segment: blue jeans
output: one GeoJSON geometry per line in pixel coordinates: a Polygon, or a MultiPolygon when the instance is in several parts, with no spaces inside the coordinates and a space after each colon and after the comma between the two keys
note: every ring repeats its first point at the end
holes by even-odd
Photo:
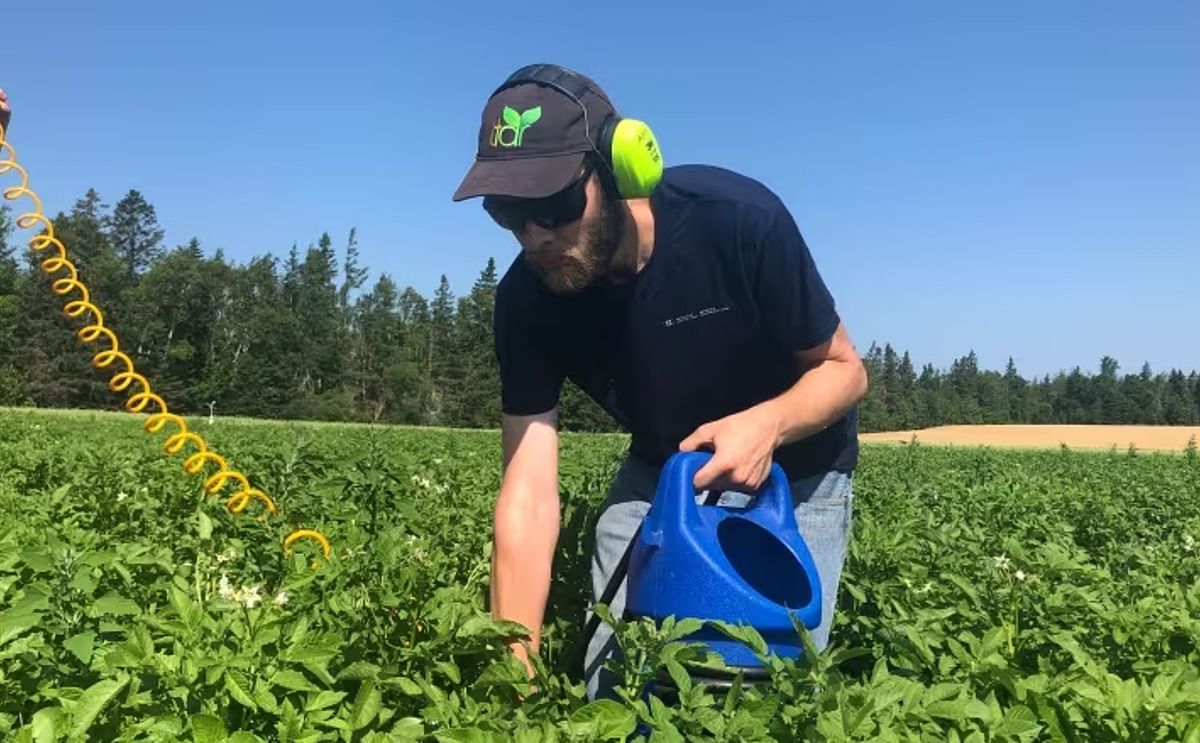
{"type": "MultiPolygon", "coordinates": [[[[822,617],[820,625],[810,632],[818,651],[827,647],[843,565],[850,539],[853,501],[852,475],[840,472],[830,472],[796,480],[791,483],[797,522],[817,567],[822,587],[822,617]]],[[[599,600],[637,528],[649,510],[658,485],[660,469],[630,456],[615,477],[597,523],[591,569],[593,601],[599,600]]],[[[602,665],[619,650],[611,628],[601,621],[586,651],[584,667],[588,698],[592,700],[611,696],[616,677],[602,665]]],[[[719,505],[741,506],[749,504],[751,496],[726,490],[721,496],[719,505]]],[[[623,579],[610,605],[613,616],[620,618],[624,610],[626,587],[623,579]]],[[[696,501],[701,502],[707,494],[699,493],[696,501]]]]}

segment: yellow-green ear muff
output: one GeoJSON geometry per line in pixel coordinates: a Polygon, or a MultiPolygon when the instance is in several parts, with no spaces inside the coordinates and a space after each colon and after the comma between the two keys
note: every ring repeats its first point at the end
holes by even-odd
{"type": "Polygon", "coordinates": [[[550,64],[532,64],[517,70],[494,92],[498,92],[505,87],[526,82],[533,82],[554,88],[574,101],[583,111],[589,144],[605,169],[605,183],[616,189],[620,198],[625,199],[649,197],[660,183],[664,170],[664,164],[657,140],[647,124],[639,120],[622,118],[608,99],[589,79],[569,69],[550,64]],[[601,98],[610,110],[600,121],[588,121],[588,108],[582,100],[586,94],[601,98]]]}
{"type": "Polygon", "coordinates": [[[626,199],[648,197],[660,182],[663,172],[663,160],[657,140],[647,124],[638,119],[620,119],[612,131],[609,146],[611,164],[620,196],[626,199]]]}

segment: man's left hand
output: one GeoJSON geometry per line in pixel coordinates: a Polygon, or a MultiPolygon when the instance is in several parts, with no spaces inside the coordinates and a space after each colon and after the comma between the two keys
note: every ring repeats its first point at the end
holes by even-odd
{"type": "Polygon", "coordinates": [[[0,126],[7,132],[11,114],[11,107],[8,101],[7,95],[3,89],[0,89],[0,126]]]}
{"type": "Polygon", "coordinates": [[[713,450],[713,457],[695,474],[694,483],[697,490],[735,490],[743,492],[754,492],[767,480],[772,463],[772,458],[779,439],[781,422],[770,404],[764,404],[702,425],[680,443],[680,451],[713,450]]]}

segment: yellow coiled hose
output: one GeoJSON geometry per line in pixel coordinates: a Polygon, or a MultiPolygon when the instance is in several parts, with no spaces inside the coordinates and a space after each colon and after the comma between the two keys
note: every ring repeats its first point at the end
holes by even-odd
{"type": "MultiPolygon", "coordinates": [[[[232,513],[240,513],[254,500],[261,501],[267,512],[276,513],[276,505],[266,493],[251,486],[245,475],[229,467],[225,459],[210,449],[202,437],[189,430],[184,418],[170,412],[167,404],[160,395],[154,393],[148,380],[136,371],[132,359],[121,350],[115,333],[105,325],[102,312],[90,299],[90,292],[80,279],[75,265],[68,259],[66,248],[55,236],[53,223],[45,216],[40,199],[29,187],[27,172],[17,162],[16,151],[6,139],[4,127],[0,125],[0,176],[14,170],[21,176],[20,185],[6,188],[2,196],[9,201],[25,196],[33,202],[34,211],[22,214],[15,220],[18,227],[27,231],[41,224],[45,231],[30,240],[32,250],[43,252],[53,247],[57,254],[43,260],[40,265],[46,274],[67,273],[52,283],[52,290],[61,297],[76,291],[80,297],[67,302],[63,308],[66,315],[76,319],[90,313],[91,321],[75,333],[84,343],[93,343],[102,337],[108,341],[109,347],[93,355],[92,366],[103,370],[118,361],[125,368],[113,375],[108,384],[113,392],[123,392],[136,383],[138,389],[125,401],[125,410],[140,414],[152,402],[158,410],[148,416],[142,427],[148,433],[158,433],[169,421],[178,429],[165,440],[164,451],[175,456],[190,442],[197,450],[182,463],[189,475],[202,475],[207,464],[215,465],[218,469],[206,478],[202,487],[208,494],[216,494],[232,479],[241,487],[228,500],[225,507],[232,513]]],[[[286,553],[298,539],[311,539],[319,543],[326,559],[330,554],[330,543],[322,533],[311,529],[299,529],[286,536],[283,546],[286,553]]]]}

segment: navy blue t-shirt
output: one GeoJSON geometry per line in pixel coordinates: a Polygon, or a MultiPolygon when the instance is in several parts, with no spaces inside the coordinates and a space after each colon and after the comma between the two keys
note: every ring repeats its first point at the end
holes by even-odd
{"type": "MultiPolygon", "coordinates": [[[[564,379],[570,378],[631,433],[631,454],[660,465],[696,427],[780,395],[799,379],[795,353],[829,340],[840,321],[836,306],[790,213],[778,197],[759,182],[718,167],[688,165],[669,168],[650,201],[655,223],[654,248],[644,268],[630,281],[620,284],[602,282],[576,295],[554,296],[518,255],[498,285],[494,317],[494,335],[502,385],[502,409],[509,414],[526,415],[547,411],[557,404],[564,379]]],[[[853,410],[825,431],[776,449],[775,459],[792,478],[834,470],[850,473],[858,463],[857,412],[853,410]]]]}

